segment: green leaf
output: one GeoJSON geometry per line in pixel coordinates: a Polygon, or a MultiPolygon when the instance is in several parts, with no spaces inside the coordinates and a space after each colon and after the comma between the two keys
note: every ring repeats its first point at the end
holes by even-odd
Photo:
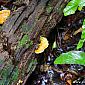
{"type": "Polygon", "coordinates": [[[69,51],[71,52],[63,53],[61,55],[55,59],[54,64],[76,64],[85,65],[85,52],[79,51],[69,51]]]}
{"type": "Polygon", "coordinates": [[[84,5],[85,7],[85,0],[80,0],[79,6],[78,9],[80,12],[82,9],[84,5]]]}
{"type": "Polygon", "coordinates": [[[80,39],[77,45],[77,49],[78,49],[82,48],[84,42],[85,41],[80,39]]]}
{"type": "Polygon", "coordinates": [[[64,15],[64,16],[68,16],[69,15],[74,14],[77,9],[80,2],[80,0],[71,0],[64,9],[63,11],[64,15]]]}
{"type": "Polygon", "coordinates": [[[52,49],[57,48],[57,45],[55,40],[52,46],[52,49]]]}
{"type": "Polygon", "coordinates": [[[82,48],[83,44],[85,41],[85,19],[84,19],[82,27],[83,30],[82,31],[81,38],[78,43],[77,45],[77,49],[78,49],[82,48]]]}
{"type": "Polygon", "coordinates": [[[81,11],[83,7],[79,6],[78,9],[80,11],[81,11]]]}
{"type": "Polygon", "coordinates": [[[64,9],[63,11],[64,15],[64,16],[68,16],[69,15],[74,14],[77,9],[77,7],[80,12],[85,5],[85,0],[71,0],[64,9]]]}
{"type": "Polygon", "coordinates": [[[82,28],[85,29],[85,18],[83,22],[82,28]]]}
{"type": "Polygon", "coordinates": [[[82,32],[81,39],[85,39],[85,30],[82,30],[82,32]]]}

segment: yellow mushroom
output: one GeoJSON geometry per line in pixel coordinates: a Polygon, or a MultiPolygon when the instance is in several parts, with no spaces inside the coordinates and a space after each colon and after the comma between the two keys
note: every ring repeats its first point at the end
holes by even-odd
{"type": "Polygon", "coordinates": [[[3,24],[6,20],[10,14],[10,10],[3,10],[1,11],[0,12],[0,24],[3,24]]]}
{"type": "Polygon", "coordinates": [[[22,84],[24,82],[21,80],[19,80],[17,84],[18,85],[22,84]]]}
{"type": "Polygon", "coordinates": [[[35,51],[36,54],[42,53],[48,46],[49,44],[47,38],[43,37],[40,37],[40,44],[39,44],[37,49],[35,51]]]}

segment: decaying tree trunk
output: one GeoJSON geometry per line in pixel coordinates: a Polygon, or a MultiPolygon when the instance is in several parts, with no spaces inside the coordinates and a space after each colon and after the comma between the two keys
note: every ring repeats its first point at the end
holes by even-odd
{"type": "Polygon", "coordinates": [[[34,52],[34,51],[36,48],[36,46],[39,41],[40,36],[42,36],[47,37],[51,29],[55,27],[61,19],[63,15],[62,11],[66,4],[69,0],[31,0],[27,6],[23,6],[19,8],[13,13],[2,27],[2,32],[1,32],[3,36],[1,36],[0,44],[1,43],[2,43],[4,51],[3,51],[6,56],[3,56],[3,58],[0,58],[0,85],[16,85],[20,79],[21,81],[22,79],[24,85],[27,79],[34,70],[36,66],[37,62],[37,56],[34,52]],[[24,35],[27,35],[29,39],[26,43],[23,44],[22,41],[21,41],[24,35]],[[19,43],[19,42],[21,42],[20,46],[19,43]]]}

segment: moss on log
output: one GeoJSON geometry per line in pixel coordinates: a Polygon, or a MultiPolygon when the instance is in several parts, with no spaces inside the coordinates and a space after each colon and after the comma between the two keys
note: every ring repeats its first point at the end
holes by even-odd
{"type": "Polygon", "coordinates": [[[22,80],[24,85],[27,79],[30,75],[35,69],[37,64],[37,60],[36,56],[37,56],[34,52],[35,49],[37,44],[39,41],[40,36],[42,36],[47,37],[51,29],[55,27],[60,21],[63,15],[62,11],[66,4],[69,0],[31,0],[29,4],[25,6],[23,6],[19,8],[13,13],[2,27],[2,34],[3,42],[0,42],[3,46],[3,53],[5,50],[8,54],[8,56],[3,56],[3,58],[0,57],[0,84],[3,85],[16,85],[19,80],[22,80]]]}

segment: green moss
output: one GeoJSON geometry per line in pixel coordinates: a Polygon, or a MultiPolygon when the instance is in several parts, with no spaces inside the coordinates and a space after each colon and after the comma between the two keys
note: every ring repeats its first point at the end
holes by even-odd
{"type": "Polygon", "coordinates": [[[12,84],[11,83],[18,80],[19,72],[19,70],[17,66],[13,71],[11,77],[10,78],[10,82],[8,83],[12,84]]]}
{"type": "Polygon", "coordinates": [[[28,45],[27,43],[26,46],[27,48],[31,47],[33,45],[33,41],[29,41],[28,45]]]}
{"type": "Polygon", "coordinates": [[[52,8],[49,4],[46,9],[46,11],[49,15],[51,13],[53,6],[52,8]]]}
{"type": "Polygon", "coordinates": [[[25,22],[21,25],[20,29],[21,28],[23,32],[28,32],[30,29],[27,23],[25,22]]]}
{"type": "Polygon", "coordinates": [[[10,73],[12,72],[13,66],[11,62],[8,62],[7,64],[0,72],[1,79],[0,82],[1,85],[9,85],[7,84],[9,81],[10,73]]]}
{"type": "Polygon", "coordinates": [[[28,48],[29,47],[33,44],[33,43],[30,39],[28,35],[27,34],[22,37],[22,38],[19,42],[17,47],[19,48],[25,46],[28,48]]]}
{"type": "MultiPolygon", "coordinates": [[[[19,71],[18,72],[18,67],[14,67],[14,65],[12,65],[12,61],[10,59],[6,64],[3,69],[0,69],[0,77],[1,77],[0,81],[0,85],[12,85],[10,84],[18,79],[19,71]]],[[[0,64],[4,63],[2,62],[4,61],[0,60],[0,64]]]]}
{"type": "Polygon", "coordinates": [[[4,63],[4,62],[5,61],[0,59],[0,65],[4,63]]]}
{"type": "Polygon", "coordinates": [[[29,72],[32,71],[30,72],[34,71],[35,67],[37,63],[37,60],[36,59],[32,59],[28,61],[28,67],[27,72],[29,72]]]}

